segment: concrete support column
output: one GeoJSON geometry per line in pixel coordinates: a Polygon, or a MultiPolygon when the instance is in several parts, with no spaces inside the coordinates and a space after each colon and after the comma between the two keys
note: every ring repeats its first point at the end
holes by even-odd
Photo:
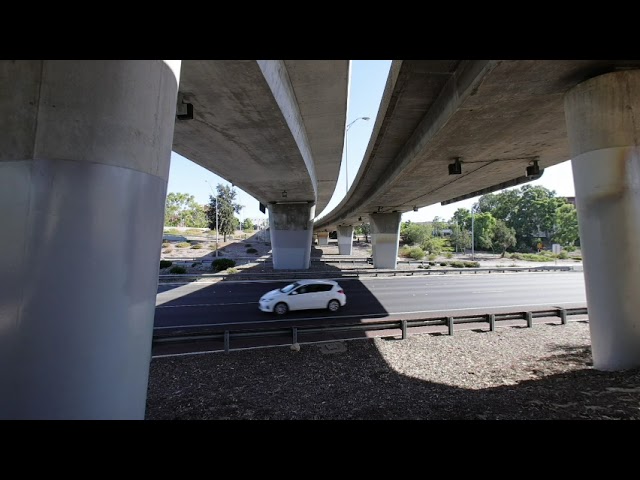
{"type": "Polygon", "coordinates": [[[272,248],[273,265],[274,269],[309,269],[310,263],[311,244],[313,237],[313,221],[315,214],[315,204],[307,203],[275,203],[268,206],[269,212],[270,232],[272,248]]]}
{"type": "Polygon", "coordinates": [[[180,61],[39,61],[0,61],[0,216],[3,232],[0,238],[0,419],[144,419],[145,411],[166,190],[174,128],[180,61]]]}
{"type": "Polygon", "coordinates": [[[565,110],[572,162],[582,249],[594,367],[601,370],[620,370],[640,366],[640,115],[640,69],[606,74],[586,81],[571,90],[565,97],[565,110]]]}
{"type": "Polygon", "coordinates": [[[318,245],[328,245],[329,232],[328,232],[324,231],[326,232],[317,232],[318,245]]]}
{"type": "Polygon", "coordinates": [[[353,238],[353,234],[354,226],[339,226],[337,230],[338,236],[338,249],[340,255],[352,255],[353,238]]]}
{"type": "Polygon", "coordinates": [[[399,241],[401,215],[400,211],[391,213],[375,213],[370,216],[373,264],[375,268],[392,269],[396,269],[399,241]]]}

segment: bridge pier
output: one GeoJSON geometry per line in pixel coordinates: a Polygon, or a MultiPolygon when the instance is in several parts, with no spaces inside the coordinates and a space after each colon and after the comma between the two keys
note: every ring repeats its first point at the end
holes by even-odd
{"type": "Polygon", "coordinates": [[[373,263],[375,268],[396,269],[399,243],[399,239],[401,216],[401,212],[394,212],[390,213],[375,213],[370,215],[373,263]]]}
{"type": "Polygon", "coordinates": [[[353,237],[353,233],[354,227],[350,225],[348,226],[338,226],[337,230],[338,244],[339,255],[352,255],[353,237]]]}
{"type": "Polygon", "coordinates": [[[0,61],[0,216],[4,233],[0,239],[0,419],[144,419],[145,412],[165,200],[175,118],[180,61],[40,61],[0,61]]]}
{"type": "Polygon", "coordinates": [[[582,250],[594,368],[602,370],[621,370],[640,366],[640,221],[640,150],[638,142],[640,138],[640,69],[610,73],[592,78],[573,88],[565,97],[565,111],[572,162],[582,250]]]}
{"type": "Polygon", "coordinates": [[[273,264],[273,269],[309,269],[310,263],[311,244],[313,239],[313,221],[315,214],[315,204],[309,203],[279,203],[268,204],[273,264]]]}
{"type": "Polygon", "coordinates": [[[317,232],[318,245],[328,245],[329,232],[325,231],[319,231],[321,232],[317,232]]]}

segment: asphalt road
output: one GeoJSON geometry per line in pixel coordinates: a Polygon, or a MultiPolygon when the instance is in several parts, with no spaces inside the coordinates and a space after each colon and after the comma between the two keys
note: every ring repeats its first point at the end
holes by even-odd
{"type": "Polygon", "coordinates": [[[192,283],[184,285],[159,285],[156,305],[155,328],[159,330],[200,326],[233,328],[241,326],[254,327],[258,324],[272,326],[326,322],[326,319],[363,321],[388,317],[409,319],[480,313],[494,313],[559,308],[587,307],[583,272],[521,273],[409,277],[399,277],[339,280],[347,296],[347,305],[334,314],[324,310],[290,312],[283,318],[257,310],[259,297],[268,291],[291,283],[283,281],[192,283]]]}

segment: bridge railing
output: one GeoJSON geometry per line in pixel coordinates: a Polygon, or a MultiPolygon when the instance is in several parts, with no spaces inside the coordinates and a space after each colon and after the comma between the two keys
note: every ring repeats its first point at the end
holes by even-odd
{"type": "Polygon", "coordinates": [[[495,331],[496,323],[522,320],[529,329],[534,326],[534,319],[547,318],[559,318],[561,324],[566,325],[570,316],[584,316],[588,314],[587,308],[557,308],[548,310],[526,311],[457,316],[448,316],[418,319],[407,319],[391,320],[387,319],[371,320],[364,323],[342,322],[318,325],[299,325],[288,327],[270,327],[247,329],[219,329],[196,327],[191,331],[182,330],[155,332],[153,336],[153,346],[158,347],[163,345],[207,342],[207,351],[223,351],[227,354],[232,350],[278,346],[320,343],[331,341],[352,339],[361,337],[349,337],[348,333],[357,333],[388,330],[390,334],[406,339],[412,332],[424,327],[442,327],[450,335],[454,335],[454,326],[458,324],[487,324],[488,331],[495,331]]]}

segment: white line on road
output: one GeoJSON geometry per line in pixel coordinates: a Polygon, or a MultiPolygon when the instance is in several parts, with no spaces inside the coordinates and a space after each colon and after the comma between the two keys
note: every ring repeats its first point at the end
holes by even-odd
{"type": "Polygon", "coordinates": [[[162,327],[155,327],[154,330],[170,329],[175,328],[185,328],[238,325],[249,323],[258,323],[262,324],[289,321],[301,321],[316,320],[333,319],[360,318],[364,320],[369,319],[378,319],[382,317],[388,316],[427,313],[465,311],[483,309],[511,308],[520,307],[547,306],[551,303],[557,305],[581,303],[577,301],[575,302],[551,302],[535,304],[504,305],[500,306],[466,307],[468,308],[428,310],[420,311],[411,311],[390,313],[378,314],[374,313],[368,314],[332,316],[318,317],[292,318],[283,318],[272,320],[251,320],[244,322],[234,322],[207,324],[187,325],[178,325],[162,327]]]}
{"type": "Polygon", "coordinates": [[[175,305],[164,305],[156,306],[156,308],[170,308],[193,307],[211,307],[216,306],[239,305],[244,305],[257,304],[260,302],[236,302],[232,303],[228,303],[208,304],[197,304],[175,305]]]}

